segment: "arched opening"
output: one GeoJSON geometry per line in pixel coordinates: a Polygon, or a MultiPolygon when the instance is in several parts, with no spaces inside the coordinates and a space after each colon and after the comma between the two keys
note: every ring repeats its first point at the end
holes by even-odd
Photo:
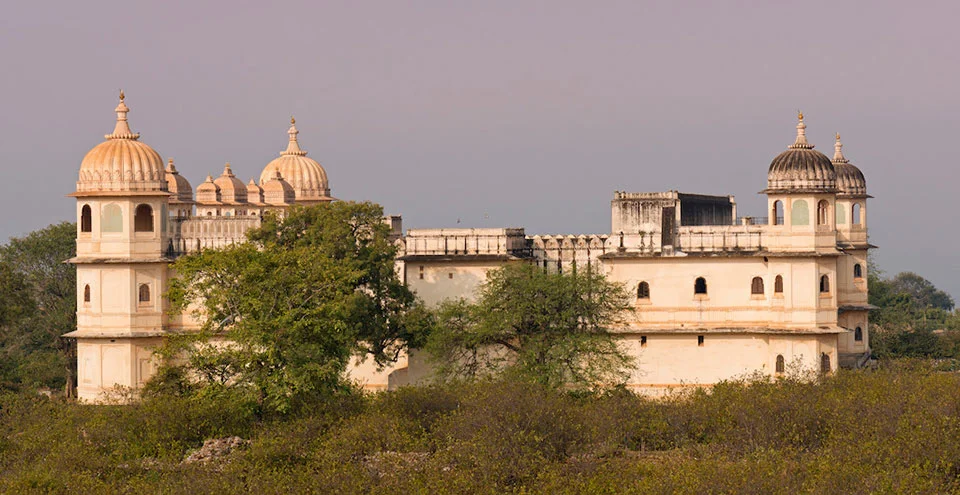
{"type": "Polygon", "coordinates": [[[85,204],[81,209],[80,230],[84,233],[88,233],[92,232],[92,210],[90,206],[85,204]]]}
{"type": "Polygon", "coordinates": [[[753,278],[751,284],[751,295],[764,295],[764,283],[762,278],[758,276],[753,278]]]}
{"type": "Polygon", "coordinates": [[[707,284],[705,278],[699,276],[695,281],[695,294],[702,295],[707,294],[707,284]]]}
{"type": "Polygon", "coordinates": [[[825,374],[831,372],[831,363],[830,356],[825,353],[821,353],[821,372],[825,374]]]}
{"type": "Polygon", "coordinates": [[[862,342],[863,340],[863,332],[861,327],[856,327],[854,334],[854,340],[857,342],[862,342]]]}
{"type": "Polygon", "coordinates": [[[150,289],[148,284],[140,284],[138,294],[138,299],[140,303],[149,303],[151,299],[150,298],[150,289]]]}
{"type": "Polygon", "coordinates": [[[852,223],[855,225],[862,225],[862,207],[860,203],[855,203],[852,208],[852,223]]]}
{"type": "Polygon", "coordinates": [[[104,206],[101,215],[101,231],[105,233],[118,233],[123,232],[123,224],[122,211],[119,205],[111,203],[104,206]]]}
{"type": "Polygon", "coordinates": [[[91,300],[91,289],[89,284],[88,284],[84,286],[83,295],[83,302],[88,304],[91,300]]]}
{"type": "Polygon", "coordinates": [[[777,355],[776,359],[776,363],[775,372],[778,373],[784,373],[785,371],[785,360],[783,355],[777,355]]]}
{"type": "Polygon", "coordinates": [[[639,283],[637,290],[637,299],[649,299],[650,293],[649,284],[644,281],[639,283]]]}
{"type": "Polygon", "coordinates": [[[827,275],[823,275],[820,279],[820,293],[829,293],[830,291],[830,287],[829,278],[827,275]]]}
{"type": "Polygon", "coordinates": [[[152,207],[146,204],[136,206],[134,220],[134,232],[151,232],[154,230],[153,225],[154,224],[152,207]]]}
{"type": "Polygon", "coordinates": [[[771,211],[771,225],[784,225],[784,208],[782,200],[776,200],[773,204],[771,211]]]}
{"type": "Polygon", "coordinates": [[[826,200],[819,200],[817,207],[817,225],[829,225],[829,202],[826,200]]]}
{"type": "Polygon", "coordinates": [[[861,279],[863,276],[862,271],[862,267],[859,263],[854,265],[853,271],[855,280],[856,279],[861,279]]]}
{"type": "Polygon", "coordinates": [[[775,279],[775,293],[778,294],[782,294],[783,292],[783,278],[781,275],[777,275],[775,279]]]}

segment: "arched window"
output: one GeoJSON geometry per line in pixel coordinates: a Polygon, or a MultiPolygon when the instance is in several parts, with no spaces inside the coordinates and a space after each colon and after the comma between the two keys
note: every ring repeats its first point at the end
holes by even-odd
{"type": "Polygon", "coordinates": [[[92,232],[92,211],[90,206],[85,204],[81,210],[81,218],[80,222],[81,232],[87,233],[92,232]]]}
{"type": "Polygon", "coordinates": [[[826,200],[821,200],[818,202],[817,213],[817,225],[829,225],[829,202],[826,200]]]}
{"type": "Polygon", "coordinates": [[[650,293],[649,284],[644,281],[639,283],[637,290],[637,299],[649,299],[650,293]]]}
{"type": "Polygon", "coordinates": [[[821,373],[829,373],[831,370],[831,363],[830,356],[825,353],[821,353],[821,373]]]}
{"type": "Polygon", "coordinates": [[[695,281],[695,294],[707,294],[707,285],[706,280],[702,277],[698,277],[695,281]]]}
{"type": "Polygon", "coordinates": [[[863,277],[862,272],[862,265],[858,264],[855,264],[853,270],[854,274],[854,278],[859,279],[863,277]]]}
{"type": "Polygon", "coordinates": [[[141,284],[139,287],[139,302],[146,303],[150,302],[150,290],[149,285],[145,284],[141,284]]]}
{"type": "Polygon", "coordinates": [[[863,332],[861,327],[856,327],[854,334],[854,340],[857,342],[862,342],[863,340],[863,332]]]}
{"type": "Polygon", "coordinates": [[[782,355],[777,355],[776,360],[776,365],[775,369],[776,373],[784,373],[785,371],[785,363],[784,356],[782,355]]]}
{"type": "Polygon", "coordinates": [[[83,302],[88,304],[91,300],[91,289],[89,284],[88,284],[84,286],[83,295],[83,302]]]}
{"type": "Polygon", "coordinates": [[[855,225],[861,225],[862,221],[862,207],[860,203],[855,203],[852,208],[852,223],[855,225]]]}
{"type": "Polygon", "coordinates": [[[823,293],[829,293],[830,291],[830,287],[829,278],[827,275],[823,275],[820,279],[820,292],[823,293]]]}
{"type": "Polygon", "coordinates": [[[756,295],[764,295],[764,283],[762,277],[753,277],[751,285],[751,294],[756,295]]]}
{"type": "Polygon", "coordinates": [[[104,206],[102,210],[101,219],[101,231],[107,233],[118,233],[123,232],[123,224],[122,211],[119,205],[111,203],[104,206]]]}
{"type": "Polygon", "coordinates": [[[809,225],[809,210],[806,200],[799,199],[792,202],[791,224],[795,226],[802,226],[809,225]]]}
{"type": "Polygon", "coordinates": [[[777,294],[782,294],[783,292],[783,278],[781,275],[777,275],[775,279],[775,285],[774,292],[777,294]]]}
{"type": "Polygon", "coordinates": [[[784,208],[782,200],[776,200],[773,205],[771,213],[771,225],[784,225],[784,208]]]}
{"type": "Polygon", "coordinates": [[[150,205],[143,204],[136,206],[134,221],[134,232],[151,232],[154,230],[153,225],[153,211],[150,205]]]}

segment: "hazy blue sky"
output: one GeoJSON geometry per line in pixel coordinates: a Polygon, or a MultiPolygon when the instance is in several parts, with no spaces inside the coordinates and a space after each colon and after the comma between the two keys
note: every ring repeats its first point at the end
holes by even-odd
{"type": "Polygon", "coordinates": [[[327,169],[336,198],[377,200],[391,213],[403,215],[406,227],[471,226],[523,226],[531,233],[608,233],[612,191],[668,190],[736,195],[741,214],[765,215],[764,188],[769,161],[793,141],[796,108],[806,112],[809,139],[831,157],[834,132],[842,132],[846,156],[866,174],[870,194],[869,225],[877,262],[887,271],[915,270],[960,297],[960,266],[954,253],[959,237],[956,146],[960,137],[960,31],[955,26],[960,10],[955,2],[526,2],[152,2],[6,2],[0,16],[0,153],[6,185],[0,198],[0,240],[73,216],[72,193],[82,156],[112,131],[118,87],[126,90],[132,128],[165,157],[171,157],[194,186],[229,162],[245,182],[285,147],[289,115],[296,115],[302,146],[327,169]]]}

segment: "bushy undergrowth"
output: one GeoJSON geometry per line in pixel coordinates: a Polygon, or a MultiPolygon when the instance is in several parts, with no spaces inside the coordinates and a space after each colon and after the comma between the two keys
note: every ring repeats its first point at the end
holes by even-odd
{"type": "Polygon", "coordinates": [[[796,380],[721,383],[712,390],[652,401],[622,390],[596,394],[558,392],[522,381],[492,381],[407,389],[366,397],[342,398],[290,417],[259,420],[247,407],[225,396],[199,399],[149,398],[134,406],[85,406],[21,394],[0,395],[0,492],[99,493],[506,493],[944,493],[960,491],[960,374],[937,372],[920,363],[899,363],[875,371],[841,372],[817,384],[796,380]],[[251,440],[248,447],[212,464],[182,464],[185,455],[208,439],[235,435],[251,440]]]}

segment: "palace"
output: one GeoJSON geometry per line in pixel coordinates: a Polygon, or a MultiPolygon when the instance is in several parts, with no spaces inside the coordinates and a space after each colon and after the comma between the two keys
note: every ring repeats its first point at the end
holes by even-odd
{"type": "MultiPolygon", "coordinates": [[[[638,363],[627,385],[640,393],[657,394],[679,387],[708,386],[722,380],[756,372],[773,375],[796,369],[830,372],[839,366],[860,367],[869,357],[867,266],[866,184],[862,172],[844,157],[838,134],[832,160],[809,145],[800,113],[795,142],[771,161],[767,177],[768,217],[738,217],[734,197],[669,192],[649,193],[614,192],[609,233],[584,235],[527,235],[523,228],[479,229],[402,229],[400,217],[388,217],[399,250],[398,269],[407,285],[431,306],[449,298],[471,298],[490,270],[510,261],[535,263],[549,270],[596,269],[628,287],[635,299],[627,323],[615,330],[638,363]]],[[[122,91],[114,131],[82,158],[77,185],[77,256],[69,261],[77,266],[77,330],[65,335],[77,340],[79,398],[93,402],[114,386],[138,388],[157,370],[152,350],[170,333],[196,331],[200,326],[189,313],[171,316],[162,297],[172,276],[170,263],[182,254],[243,241],[246,230],[259,226],[263,212],[333,201],[325,169],[300,148],[295,120],[291,119],[287,149],[265,166],[258,181],[241,182],[227,163],[218,179],[210,176],[193,191],[187,178],[130,130],[122,91]]],[[[348,374],[370,390],[382,390],[429,380],[430,363],[414,349],[388,369],[376,370],[371,362],[358,361],[348,374]]]]}

